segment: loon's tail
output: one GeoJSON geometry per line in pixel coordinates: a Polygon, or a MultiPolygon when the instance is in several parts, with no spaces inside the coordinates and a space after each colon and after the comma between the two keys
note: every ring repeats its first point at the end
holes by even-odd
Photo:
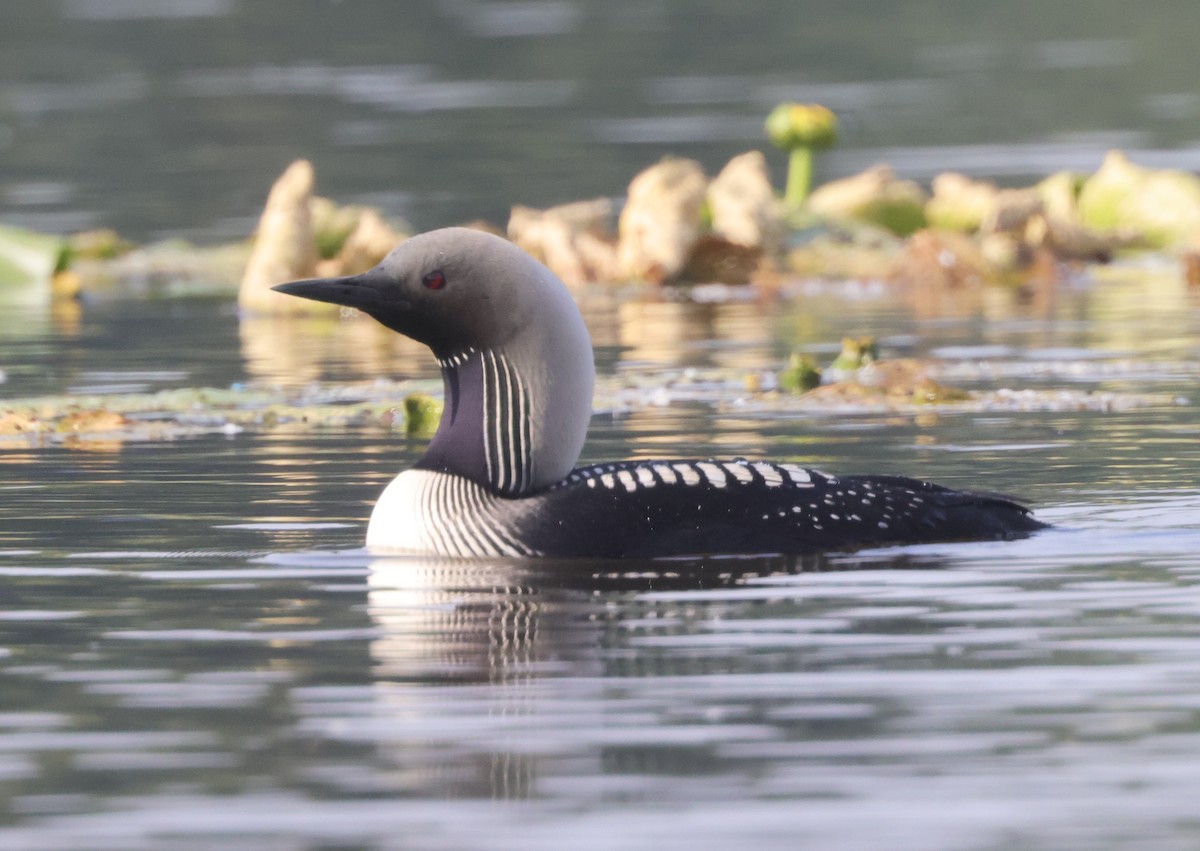
{"type": "MultiPolygon", "coordinates": [[[[1012,496],[986,491],[961,491],[928,482],[919,482],[919,491],[924,499],[922,512],[911,514],[909,519],[925,530],[932,539],[940,540],[993,538],[998,539],[1019,538],[1048,527],[1048,524],[1036,519],[1029,508],[1012,496]]],[[[843,482],[855,481],[865,486],[875,486],[881,489],[896,488],[913,489],[914,480],[901,477],[870,475],[841,477],[843,482]]]]}

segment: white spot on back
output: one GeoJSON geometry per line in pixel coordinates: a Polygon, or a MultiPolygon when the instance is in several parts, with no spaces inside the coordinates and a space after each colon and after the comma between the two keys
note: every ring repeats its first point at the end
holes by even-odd
{"type": "Polygon", "coordinates": [[[708,462],[700,462],[695,465],[705,476],[714,487],[723,488],[728,484],[728,478],[725,472],[720,465],[708,462]]]}
{"type": "Polygon", "coordinates": [[[777,487],[782,485],[783,481],[781,473],[775,466],[765,462],[755,462],[752,466],[763,478],[765,484],[769,487],[777,487]]]}
{"type": "Polygon", "coordinates": [[[739,483],[749,483],[753,481],[753,474],[745,464],[730,462],[722,465],[739,483]]]}
{"type": "Polygon", "coordinates": [[[615,486],[615,481],[613,475],[610,473],[606,473],[600,476],[602,484],[607,488],[612,490],[615,486]]]}
{"type": "Polygon", "coordinates": [[[623,470],[617,473],[617,477],[625,487],[628,492],[634,492],[638,486],[632,474],[627,470],[623,470]]]}
{"type": "Polygon", "coordinates": [[[784,464],[779,466],[779,469],[786,473],[792,482],[798,484],[809,484],[813,481],[808,471],[794,464],[784,464]]]}
{"type": "Polygon", "coordinates": [[[652,469],[662,480],[667,485],[676,484],[677,478],[674,471],[670,466],[663,464],[653,464],[652,469]]]}
{"type": "Polygon", "coordinates": [[[635,473],[638,481],[642,486],[649,487],[654,487],[657,483],[651,471],[644,467],[637,467],[635,473]]]}
{"type": "Polygon", "coordinates": [[[701,479],[696,470],[690,464],[682,463],[672,465],[676,471],[678,471],[683,480],[685,485],[691,486],[698,485],[701,479]]]}

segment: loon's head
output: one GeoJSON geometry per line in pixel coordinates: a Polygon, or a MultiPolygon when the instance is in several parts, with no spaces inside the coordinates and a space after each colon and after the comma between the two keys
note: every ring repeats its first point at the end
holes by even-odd
{"type": "Polygon", "coordinates": [[[360,275],[298,281],[275,286],[279,292],[360,309],[387,327],[429,346],[442,365],[446,388],[446,407],[437,433],[418,466],[466,476],[501,494],[519,496],[534,492],[563,479],[576,463],[591,415],[594,369],[590,338],[574,300],[553,273],[504,238],[465,228],[447,228],[412,237],[393,250],[378,266],[360,275]]]}

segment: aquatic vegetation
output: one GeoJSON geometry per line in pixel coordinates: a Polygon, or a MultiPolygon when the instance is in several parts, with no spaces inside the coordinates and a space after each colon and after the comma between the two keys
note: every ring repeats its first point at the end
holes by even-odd
{"type": "Polygon", "coordinates": [[[73,234],[67,237],[66,256],[63,261],[63,266],[70,266],[85,260],[97,260],[104,261],[116,259],[133,251],[137,247],[131,242],[123,238],[112,228],[100,228],[73,234]]]}
{"type": "Polygon", "coordinates": [[[798,394],[806,392],[820,386],[822,378],[821,370],[814,359],[809,355],[794,352],[789,358],[788,365],[779,372],[777,379],[779,388],[786,392],[798,394]]]}
{"type": "Polygon", "coordinates": [[[732,158],[709,184],[706,194],[707,210],[709,214],[708,225],[712,232],[737,245],[760,249],[769,256],[778,254],[786,229],[784,211],[773,190],[767,168],[766,157],[759,151],[749,151],[732,158]]]}
{"type": "Polygon", "coordinates": [[[295,305],[272,291],[271,287],[280,282],[314,275],[318,255],[313,235],[311,205],[315,178],[312,166],[306,161],[298,161],[291,164],[272,187],[257,227],[253,249],[244,272],[238,294],[238,303],[242,309],[260,313],[331,312],[327,305],[295,305]]]}
{"type": "Polygon", "coordinates": [[[938,382],[932,377],[938,366],[932,362],[909,359],[880,360],[877,341],[872,336],[842,338],[842,350],[826,369],[822,371],[811,356],[797,352],[792,354],[786,367],[778,373],[777,382],[779,389],[823,405],[834,404],[852,407],[856,405],[874,406],[879,403],[901,406],[943,405],[953,403],[969,403],[974,398],[970,392],[938,382]]]}
{"type": "Polygon", "coordinates": [[[912,235],[898,256],[892,278],[915,291],[921,291],[931,296],[942,295],[961,296],[978,289],[980,285],[998,280],[1001,269],[986,255],[981,242],[959,232],[925,229],[912,235]]]}
{"type": "MultiPolygon", "coordinates": [[[[777,292],[790,280],[813,278],[882,281],[930,291],[930,306],[946,291],[989,284],[1053,288],[1064,264],[1107,262],[1123,252],[1146,249],[1172,252],[1192,280],[1200,280],[1195,246],[1200,245],[1200,177],[1183,172],[1142,168],[1115,151],[1091,177],[1062,171],[1026,188],[1005,188],[950,171],[933,177],[932,194],[884,164],[826,183],[807,195],[801,210],[775,197],[762,151],[749,151],[733,157],[711,181],[698,161],[668,158],[634,175],[618,220],[614,201],[602,197],[541,209],[513,206],[506,236],[570,283],[752,284],[765,292],[777,292]]],[[[269,289],[274,283],[306,277],[354,274],[369,269],[407,236],[374,208],[340,204],[314,194],[315,174],[311,163],[297,160],[274,183],[252,239],[203,248],[176,241],[135,247],[110,230],[89,231],[63,238],[0,225],[0,298],[7,303],[45,304],[74,296],[129,297],[230,296],[236,291],[241,308],[254,313],[333,312],[332,306],[283,297],[269,289]]],[[[836,137],[836,119],[822,107],[786,104],[773,111],[767,123],[775,139],[811,152],[836,137]]],[[[484,221],[471,226],[500,233],[484,221]]]]}
{"type": "Polygon", "coordinates": [[[552,269],[559,278],[570,286],[598,280],[616,280],[618,276],[616,238],[612,226],[614,207],[613,202],[605,197],[561,205],[543,210],[517,205],[512,208],[507,229],[507,237],[525,251],[552,269]]]}
{"type": "Polygon", "coordinates": [[[43,424],[31,410],[0,410],[0,438],[35,434],[43,430],[43,424]]]}
{"type": "MultiPolygon", "coordinates": [[[[1003,387],[993,390],[960,390],[944,381],[1017,381],[1058,368],[1075,383],[1093,373],[1098,380],[1120,375],[1135,381],[1140,371],[1157,375],[1164,367],[1200,376],[1196,364],[1084,363],[952,363],[906,359],[865,360],[860,369],[817,387],[821,372],[810,356],[796,353],[778,371],[752,375],[735,368],[678,368],[618,374],[598,380],[594,410],[598,413],[623,413],[678,404],[705,404],[719,410],[751,410],[783,417],[799,413],[918,412],[930,409],[951,412],[1010,410],[1118,410],[1180,404],[1185,401],[1168,394],[1075,389],[1055,390],[1003,387]]],[[[137,394],[85,394],[0,400],[0,445],[62,446],[103,451],[118,450],[123,443],[172,440],[208,434],[279,431],[296,432],[351,429],[382,430],[413,439],[428,439],[441,416],[440,380],[391,381],[380,380],[314,384],[296,388],[252,384],[221,388],[184,388],[137,394]]]]}
{"type": "Polygon", "coordinates": [[[134,441],[165,440],[210,433],[237,433],[244,430],[312,430],[357,427],[397,430],[416,435],[426,434],[429,417],[440,417],[441,401],[420,393],[409,395],[416,388],[432,387],[433,382],[398,382],[374,381],[292,389],[266,386],[237,386],[229,388],[187,388],[140,394],[87,394],[3,400],[0,404],[0,441],[44,445],[62,443],[68,438],[134,441]]]}
{"type": "Polygon", "coordinates": [[[926,192],[915,182],[898,178],[890,166],[880,164],[860,173],[824,184],[812,193],[808,200],[807,209],[818,216],[836,221],[845,220],[874,224],[900,236],[907,236],[925,225],[926,192]]]}
{"type": "Polygon", "coordinates": [[[7,303],[39,303],[49,301],[53,276],[65,268],[67,256],[67,241],[61,237],[39,233],[22,228],[0,225],[0,299],[7,303]]]}
{"type": "Polygon", "coordinates": [[[315,172],[308,160],[298,160],[290,165],[273,185],[256,229],[252,250],[242,275],[238,295],[239,307],[248,311],[267,314],[324,313],[337,312],[332,306],[286,298],[270,289],[276,284],[305,277],[352,274],[364,271],[380,261],[405,235],[389,226],[377,211],[359,207],[339,207],[330,200],[314,196],[315,172]]]}
{"type": "Polygon", "coordinates": [[[53,426],[56,432],[69,434],[96,433],[108,433],[121,431],[130,425],[131,421],[121,413],[103,408],[86,409],[70,411],[56,420],[53,426]]]}
{"type": "Polygon", "coordinates": [[[1097,230],[1139,235],[1149,247],[1160,249],[1185,246],[1200,235],[1200,177],[1190,173],[1167,169],[1148,169],[1132,163],[1123,153],[1115,151],[1107,155],[1100,169],[1083,183],[1078,196],[1078,207],[1081,220],[1086,226],[1097,230]]]}
{"type": "Polygon", "coordinates": [[[865,336],[863,337],[844,337],[841,342],[842,349],[829,368],[833,373],[853,372],[873,363],[879,359],[878,345],[874,337],[865,336]]]}
{"type": "Polygon", "coordinates": [[[931,378],[927,377],[914,384],[912,391],[912,402],[917,405],[929,405],[968,401],[971,397],[970,393],[963,389],[941,384],[931,378]]]}
{"type": "Polygon", "coordinates": [[[133,298],[234,297],[252,248],[248,241],[210,246],[198,246],[179,240],[171,240],[131,249],[113,257],[89,256],[73,256],[66,274],[73,275],[80,293],[93,298],[133,298]]]}
{"type": "Polygon", "coordinates": [[[930,227],[967,233],[987,233],[1020,231],[1032,217],[1043,212],[1044,203],[1037,189],[1001,189],[989,182],[974,180],[962,174],[948,172],[937,175],[932,182],[933,195],[925,205],[925,220],[930,227]]]}
{"type": "Polygon", "coordinates": [[[621,275],[631,279],[660,283],[678,278],[686,264],[692,249],[703,232],[703,216],[708,180],[700,163],[690,159],[668,158],[638,174],[629,185],[627,201],[618,221],[617,262],[621,275]]]}
{"type": "Polygon", "coordinates": [[[404,398],[405,432],[411,435],[419,435],[432,436],[439,424],[444,406],[442,401],[424,393],[413,393],[404,398]]]}
{"type": "Polygon", "coordinates": [[[313,242],[317,257],[321,260],[328,260],[337,256],[356,227],[364,209],[356,206],[340,206],[328,198],[313,196],[308,201],[313,242]]]}
{"type": "Polygon", "coordinates": [[[862,281],[889,281],[894,279],[897,261],[907,245],[906,241],[887,230],[871,225],[849,221],[842,221],[806,232],[802,241],[787,252],[784,265],[791,274],[804,278],[862,281]]]}
{"type": "Polygon", "coordinates": [[[760,247],[742,245],[716,233],[703,233],[694,243],[680,276],[681,280],[689,282],[720,281],[728,284],[741,285],[750,283],[759,268],[764,252],[760,247]]]}
{"type": "Polygon", "coordinates": [[[835,142],[837,134],[837,119],[835,114],[826,107],[816,104],[785,103],[776,106],[768,116],[764,125],[765,133],[772,144],[788,153],[789,160],[787,181],[784,199],[789,208],[796,211],[803,205],[808,196],[811,185],[814,152],[831,147],[835,142]]]}
{"type": "Polygon", "coordinates": [[[764,255],[773,256],[780,252],[785,226],[780,205],[773,193],[762,152],[752,151],[734,157],[711,182],[698,161],[668,158],[638,173],[628,185],[628,198],[613,231],[614,204],[603,198],[565,204],[543,210],[514,205],[507,227],[507,237],[557,274],[566,283],[573,286],[596,281],[635,281],[655,284],[713,282],[744,284],[750,282],[764,255]]]}

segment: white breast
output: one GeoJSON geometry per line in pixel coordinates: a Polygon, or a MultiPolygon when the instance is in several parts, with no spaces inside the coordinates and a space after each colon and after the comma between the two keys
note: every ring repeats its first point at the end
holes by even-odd
{"type": "Polygon", "coordinates": [[[404,471],[389,484],[375,505],[367,531],[366,546],[371,549],[405,553],[459,557],[507,556],[513,557],[538,555],[505,530],[503,501],[467,479],[443,473],[415,469],[404,471]]]}

